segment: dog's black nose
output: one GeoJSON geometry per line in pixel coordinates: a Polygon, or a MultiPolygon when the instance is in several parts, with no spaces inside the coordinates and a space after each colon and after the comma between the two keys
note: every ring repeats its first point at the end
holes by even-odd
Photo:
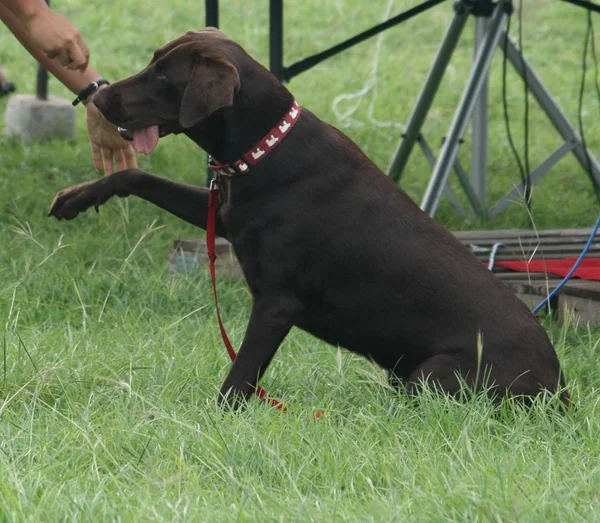
{"type": "Polygon", "coordinates": [[[92,96],[92,101],[98,108],[105,118],[110,122],[116,125],[122,124],[126,116],[123,109],[123,103],[121,93],[119,89],[115,89],[114,86],[110,86],[99,91],[92,96]]]}

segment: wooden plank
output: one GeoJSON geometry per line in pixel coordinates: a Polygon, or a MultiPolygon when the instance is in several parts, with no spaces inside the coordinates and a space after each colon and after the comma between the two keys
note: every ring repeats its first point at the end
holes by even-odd
{"type": "MultiPolygon", "coordinates": [[[[549,230],[536,232],[527,230],[481,231],[468,231],[455,233],[456,237],[466,244],[488,249],[488,252],[474,252],[478,259],[484,262],[488,262],[492,246],[496,243],[503,243],[504,247],[497,251],[496,261],[512,260],[565,258],[570,257],[578,257],[589,239],[591,229],[568,229],[566,230],[549,230]]],[[[600,325],[600,282],[575,279],[569,281],[551,302],[550,309],[558,312],[558,317],[561,324],[568,315],[573,321],[588,324],[600,325]]],[[[497,266],[495,275],[531,309],[559,285],[562,279],[555,275],[540,273],[511,272],[497,266]]],[[[600,238],[596,237],[591,247],[587,257],[600,257],[600,238]]]]}
{"type": "MultiPolygon", "coordinates": [[[[580,243],[569,243],[547,244],[543,243],[512,245],[506,245],[497,250],[497,254],[508,253],[525,253],[544,252],[546,253],[581,252],[586,244],[582,242],[580,243]]],[[[470,249],[476,254],[486,254],[492,251],[486,245],[485,252],[482,248],[483,244],[479,244],[470,249]]],[[[590,252],[596,252],[600,251],[600,243],[593,242],[590,246],[590,252]]]]}
{"type": "Polygon", "coordinates": [[[518,294],[521,293],[538,297],[538,302],[549,294],[559,284],[561,280],[548,280],[547,282],[533,283],[521,280],[503,280],[503,283],[514,292],[518,294]]]}
{"type": "Polygon", "coordinates": [[[558,318],[560,323],[564,323],[565,319],[569,316],[569,320],[580,325],[585,325],[589,323],[593,325],[600,325],[600,301],[592,299],[560,294],[562,295],[559,298],[558,312],[559,314],[558,318]]]}
{"type": "Polygon", "coordinates": [[[516,292],[517,296],[521,299],[530,310],[532,309],[539,304],[541,300],[539,296],[535,295],[528,294],[524,292],[516,292]]]}
{"type": "MultiPolygon", "coordinates": [[[[176,240],[169,256],[169,268],[171,272],[179,272],[192,275],[199,270],[208,271],[208,257],[204,240],[176,240]]],[[[230,279],[243,279],[243,273],[231,245],[227,240],[220,238],[216,238],[215,245],[215,252],[217,256],[215,266],[218,277],[224,277],[230,279]]]]}
{"type": "Polygon", "coordinates": [[[538,238],[584,236],[588,238],[592,232],[592,228],[582,228],[580,229],[567,229],[545,230],[534,231],[529,229],[516,229],[483,231],[479,230],[471,231],[452,231],[455,236],[462,241],[470,241],[477,239],[497,240],[521,238],[538,238]]]}
{"type": "MultiPolygon", "coordinates": [[[[497,253],[495,259],[498,261],[523,261],[531,258],[536,260],[545,259],[549,260],[551,259],[574,258],[578,257],[581,253],[581,250],[570,250],[572,251],[542,252],[536,252],[532,258],[532,253],[497,253]]],[[[489,259],[489,253],[475,255],[481,262],[486,263],[489,259]]],[[[588,258],[596,258],[600,257],[600,251],[595,249],[590,251],[588,254],[588,258]]]]}
{"type": "MultiPolygon", "coordinates": [[[[572,229],[535,231],[523,229],[516,229],[492,231],[463,231],[455,232],[456,237],[469,246],[477,258],[483,262],[488,262],[492,247],[496,243],[501,243],[505,245],[496,252],[496,261],[509,261],[531,259],[551,259],[573,257],[578,257],[588,240],[592,230],[590,227],[583,229],[572,229]]],[[[588,257],[600,257],[600,238],[596,238],[589,249],[588,257]]]]}
{"type": "MultiPolygon", "coordinates": [[[[600,301],[600,282],[583,280],[571,280],[560,290],[560,295],[600,301]]],[[[557,284],[545,286],[547,285],[532,282],[531,284],[527,284],[526,287],[530,292],[544,296],[548,294],[548,289],[553,290],[557,284]]]]}
{"type": "MultiPolygon", "coordinates": [[[[497,242],[502,242],[507,246],[497,251],[496,260],[500,261],[507,260],[546,259],[572,257],[579,256],[591,233],[591,229],[573,229],[537,231],[512,229],[496,231],[467,231],[455,232],[456,237],[464,243],[487,249],[483,252],[473,252],[482,263],[487,263],[492,245],[497,242]]],[[[575,279],[570,281],[552,301],[551,308],[558,311],[560,321],[572,308],[574,317],[585,323],[600,324],[600,281],[590,281],[575,279]]],[[[560,283],[561,278],[553,274],[516,272],[497,266],[494,270],[495,275],[510,289],[532,309],[560,283]]],[[[205,242],[199,239],[183,239],[175,242],[169,258],[170,270],[189,273],[199,270],[208,270],[208,263],[205,242]]],[[[221,277],[243,279],[243,274],[229,241],[217,237],[215,248],[217,255],[217,274],[221,277]]],[[[589,257],[600,257],[600,238],[597,238],[590,249],[589,257]]]]}
{"type": "Polygon", "coordinates": [[[544,281],[553,279],[557,276],[543,273],[535,273],[519,272],[509,271],[507,272],[498,273],[494,272],[494,273],[500,280],[505,281],[523,282],[536,281],[544,281]]]}
{"type": "MultiPolygon", "coordinates": [[[[584,246],[587,242],[589,237],[581,237],[561,238],[553,237],[551,238],[531,238],[509,239],[495,239],[491,240],[483,239],[472,241],[459,240],[464,244],[476,248],[484,248],[488,249],[497,244],[501,244],[506,248],[521,249],[519,248],[549,245],[584,246]]],[[[592,241],[592,245],[600,246],[600,235],[592,241]]]]}
{"type": "MultiPolygon", "coordinates": [[[[527,279],[527,274],[523,273],[519,274],[516,273],[511,275],[503,274],[500,278],[503,283],[511,288],[521,290],[530,294],[543,297],[555,289],[562,280],[562,278],[552,275],[546,281],[544,275],[540,275],[542,278],[535,278],[527,279]]],[[[592,281],[588,280],[571,279],[563,288],[560,293],[566,295],[598,300],[600,302],[600,281],[592,281]]]]}
{"type": "MultiPolygon", "coordinates": [[[[496,259],[503,260],[527,259],[535,252],[536,257],[543,256],[547,257],[556,256],[565,257],[578,256],[583,248],[585,241],[580,245],[564,245],[560,244],[542,245],[535,243],[530,246],[523,244],[509,244],[504,248],[500,249],[497,254],[496,259]]],[[[198,253],[205,252],[205,245],[203,240],[179,240],[175,242],[174,248],[193,253],[198,253]]],[[[217,237],[215,248],[217,254],[228,252],[231,248],[230,244],[224,239],[217,237]]],[[[590,250],[590,255],[596,255],[600,256],[600,242],[594,242],[590,250]]],[[[483,261],[489,260],[489,252],[473,252],[477,257],[483,261]]],[[[558,240],[552,239],[553,242],[558,240]]]]}
{"type": "MultiPolygon", "coordinates": [[[[520,255],[526,257],[533,255],[537,257],[546,256],[544,257],[557,256],[561,258],[570,256],[575,252],[578,256],[582,251],[584,246],[568,246],[564,245],[550,246],[543,246],[543,245],[536,248],[526,249],[501,249],[497,251],[497,256],[506,255],[520,255]]],[[[589,254],[595,254],[600,253],[600,245],[592,245],[589,250],[589,254]]]]}
{"type": "MultiPolygon", "coordinates": [[[[180,249],[187,252],[194,253],[206,253],[206,244],[204,240],[193,239],[189,240],[184,239],[182,240],[175,240],[173,248],[174,250],[180,249]]],[[[231,245],[225,238],[215,237],[215,252],[218,256],[219,253],[229,253],[233,247],[231,245]]]]}
{"type": "MultiPolygon", "coordinates": [[[[498,241],[494,240],[479,240],[471,242],[462,242],[469,245],[486,248],[490,248],[497,243],[502,243],[507,248],[519,249],[523,247],[529,247],[553,245],[578,246],[582,248],[588,242],[588,237],[579,237],[563,238],[553,237],[551,238],[537,238],[529,239],[525,238],[521,239],[505,240],[498,241]]],[[[600,246],[600,237],[597,237],[591,244],[595,246],[600,246]]]]}

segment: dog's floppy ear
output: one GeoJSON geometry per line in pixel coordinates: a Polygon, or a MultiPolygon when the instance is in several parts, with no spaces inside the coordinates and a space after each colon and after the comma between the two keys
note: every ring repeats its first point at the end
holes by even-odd
{"type": "Polygon", "coordinates": [[[230,62],[220,58],[207,58],[201,57],[196,60],[186,88],[184,92],[180,109],[179,122],[183,128],[190,128],[203,120],[220,108],[232,105],[235,92],[240,88],[240,78],[237,70],[230,62]]]}

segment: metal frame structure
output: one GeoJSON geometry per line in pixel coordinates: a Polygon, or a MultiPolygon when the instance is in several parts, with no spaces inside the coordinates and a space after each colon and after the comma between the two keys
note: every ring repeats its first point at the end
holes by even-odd
{"type": "MultiPolygon", "coordinates": [[[[584,144],[536,73],[506,32],[505,26],[512,9],[511,0],[500,0],[494,5],[491,0],[460,0],[455,6],[455,15],[446,33],[409,121],[400,146],[390,166],[389,174],[395,181],[399,180],[415,143],[423,140],[421,128],[467,20],[470,15],[478,16],[476,31],[476,54],[469,78],[448,131],[420,207],[431,216],[435,215],[452,169],[456,170],[461,184],[475,213],[484,217],[486,206],[487,151],[488,146],[487,133],[487,78],[492,57],[498,46],[505,52],[509,61],[527,85],[552,124],[566,142],[561,146],[529,174],[532,182],[540,180],[567,152],[573,152],[583,169],[600,185],[600,164],[590,151],[584,148],[584,144]],[[473,119],[472,168],[472,183],[468,181],[463,170],[457,162],[458,151],[471,116],[473,119]]],[[[493,217],[515,201],[524,188],[521,183],[491,207],[488,214],[493,217]]]]}
{"type": "MultiPolygon", "coordinates": [[[[473,212],[479,217],[496,215],[519,198],[525,188],[520,184],[487,210],[488,94],[488,73],[493,54],[499,46],[505,52],[508,60],[527,85],[536,100],[564,141],[562,145],[528,175],[532,183],[539,180],[569,152],[573,152],[581,166],[600,187],[600,163],[585,146],[583,142],[539,77],[506,32],[506,22],[512,11],[512,0],[457,0],[454,6],[454,16],[450,23],[411,115],[405,132],[389,169],[389,176],[398,183],[415,144],[419,145],[434,168],[420,207],[433,218],[437,210],[443,193],[449,189],[448,181],[451,171],[455,171],[473,212]],[[421,129],[463,31],[470,16],[476,16],[475,35],[475,54],[471,72],[437,160],[421,133],[421,129]],[[471,179],[456,158],[468,125],[472,120],[473,133],[471,179]]],[[[283,0],[269,0],[269,48],[270,70],[280,81],[285,82],[332,56],[441,3],[446,0],[428,0],[411,9],[324,51],[288,66],[283,63],[283,0]]],[[[205,0],[207,25],[219,27],[219,0],[205,0]]],[[[599,7],[584,0],[562,0],[572,4],[600,11],[599,7]]]]}
{"type": "MultiPolygon", "coordinates": [[[[305,58],[289,66],[284,66],[283,55],[283,0],[269,0],[269,46],[270,70],[281,82],[287,82],[299,74],[359,43],[442,3],[448,0],[425,0],[416,6],[346,40],[314,55],[305,58]]],[[[206,25],[215,27],[219,27],[219,0],[205,0],[206,18],[206,25]]]]}

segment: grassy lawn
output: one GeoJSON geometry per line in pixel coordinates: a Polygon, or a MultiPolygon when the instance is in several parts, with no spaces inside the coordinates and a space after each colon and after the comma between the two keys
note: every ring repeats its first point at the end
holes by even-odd
{"type": "MultiPolygon", "coordinates": [[[[241,414],[220,413],[215,396],[229,365],[217,328],[207,274],[188,276],[167,273],[167,254],[174,238],[199,236],[201,232],[139,200],[115,200],[69,224],[44,217],[55,191],[99,175],[92,169],[81,109],[77,142],[25,146],[0,137],[0,371],[0,521],[118,520],[123,521],[591,521],[600,519],[600,402],[600,330],[543,319],[564,365],[576,407],[563,416],[541,402],[528,412],[506,408],[496,411],[482,398],[461,404],[425,395],[415,406],[385,386],[384,374],[367,362],[332,348],[296,329],[289,335],[263,381],[266,388],[290,407],[284,415],[254,401],[241,414]],[[313,418],[319,408],[327,411],[319,421],[313,418]]],[[[346,132],[385,170],[395,150],[400,130],[380,122],[405,123],[452,13],[449,2],[385,34],[378,61],[376,89],[365,96],[350,123],[335,116],[335,97],[359,91],[371,78],[376,38],[292,80],[290,87],[301,103],[346,132]]],[[[92,50],[94,64],[109,80],[135,73],[148,62],[154,49],[187,29],[203,27],[203,2],[137,2],[58,0],[53,4],[79,26],[92,50]]],[[[525,53],[575,125],[586,13],[555,0],[528,0],[524,14],[525,53]]],[[[288,64],[381,21],[389,4],[387,0],[286,1],[286,60],[288,64]]],[[[538,227],[591,227],[599,211],[587,178],[573,158],[565,158],[534,191],[533,216],[538,227]]],[[[495,200],[520,180],[508,146],[501,111],[501,54],[494,59],[491,86],[490,200],[495,200]]],[[[268,2],[222,0],[222,28],[266,64],[268,2]]],[[[201,184],[205,181],[205,155],[183,137],[168,137],[140,166],[175,180],[201,184]]],[[[436,149],[449,125],[472,58],[471,21],[423,133],[436,149]]],[[[0,29],[0,63],[22,92],[34,91],[35,65],[4,28],[0,29]]],[[[248,318],[249,295],[242,282],[219,282],[225,325],[238,347],[248,318]]],[[[465,223],[445,200],[437,218],[450,228],[522,226],[527,222],[523,206],[515,204],[491,223],[465,223]]],[[[534,103],[531,120],[531,165],[536,166],[561,143],[534,103]]],[[[590,73],[583,117],[590,147],[600,154],[600,107],[590,73]]],[[[412,158],[401,186],[419,200],[431,173],[418,151],[412,158]]],[[[515,139],[522,146],[522,88],[511,71],[508,96],[515,139]]],[[[392,15],[414,4],[406,0],[395,0],[392,15]]],[[[468,167],[470,138],[467,134],[461,160],[468,167]]],[[[53,80],[51,94],[72,97],[53,80]]],[[[346,99],[336,107],[344,113],[354,104],[346,99]]]]}

